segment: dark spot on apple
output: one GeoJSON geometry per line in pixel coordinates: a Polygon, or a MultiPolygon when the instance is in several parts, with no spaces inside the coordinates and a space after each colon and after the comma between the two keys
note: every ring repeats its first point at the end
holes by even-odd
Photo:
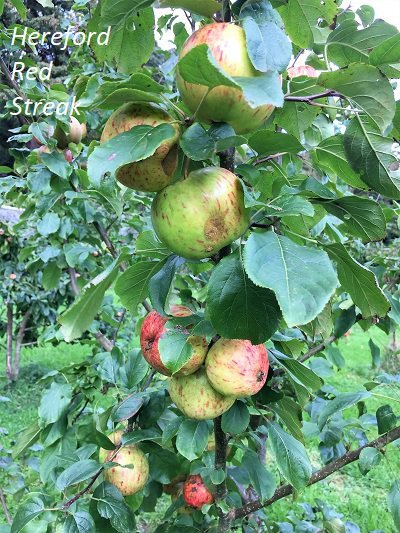
{"type": "Polygon", "coordinates": [[[207,240],[213,242],[217,242],[226,231],[225,221],[221,215],[217,214],[209,217],[205,224],[204,230],[204,234],[207,240]]]}

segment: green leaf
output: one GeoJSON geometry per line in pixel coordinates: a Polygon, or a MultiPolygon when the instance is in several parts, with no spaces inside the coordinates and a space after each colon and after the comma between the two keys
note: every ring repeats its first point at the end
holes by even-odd
{"type": "Polygon", "coordinates": [[[386,433],[391,430],[395,428],[397,424],[397,418],[393,411],[392,407],[389,405],[383,405],[378,408],[376,412],[377,421],[378,425],[378,432],[380,435],[386,433]]]}
{"type": "Polygon", "coordinates": [[[229,433],[233,435],[238,435],[244,432],[247,428],[250,422],[250,414],[248,408],[244,402],[237,400],[229,410],[222,415],[222,428],[225,433],[229,433]]]}
{"type": "Polygon", "coordinates": [[[330,213],[342,220],[348,232],[355,236],[360,238],[365,242],[378,241],[383,239],[386,235],[386,220],[382,208],[376,201],[366,198],[354,196],[347,196],[330,201],[321,202],[324,208],[330,213]]]}
{"type": "Polygon", "coordinates": [[[275,403],[269,404],[269,408],[275,412],[284,423],[289,431],[296,440],[302,442],[304,441],[304,437],[302,431],[302,410],[300,405],[293,399],[289,397],[285,397],[275,403]]]}
{"type": "Polygon", "coordinates": [[[393,35],[388,39],[384,41],[374,48],[370,55],[370,60],[371,64],[381,67],[385,65],[395,64],[400,63],[400,33],[396,33],[398,34],[393,35]]]}
{"type": "Polygon", "coordinates": [[[390,491],[388,495],[388,506],[393,517],[394,523],[397,529],[400,530],[400,481],[396,480],[392,485],[390,491]]]}
{"type": "Polygon", "coordinates": [[[144,396],[136,393],[131,395],[126,398],[117,406],[115,410],[112,414],[112,418],[114,422],[119,422],[123,420],[127,420],[139,412],[144,402],[144,396]]]}
{"type": "Polygon", "coordinates": [[[25,6],[22,0],[11,0],[11,4],[15,7],[22,20],[25,20],[27,11],[25,6]]]}
{"type": "Polygon", "coordinates": [[[340,93],[347,98],[354,107],[361,110],[374,122],[382,133],[392,122],[395,112],[395,100],[392,86],[386,77],[374,66],[362,64],[352,64],[346,69],[322,73],[319,78],[319,83],[328,89],[332,89],[340,93]]]}
{"type": "Polygon", "coordinates": [[[101,517],[110,520],[112,526],[120,533],[127,533],[132,531],[136,531],[134,515],[130,508],[125,502],[124,498],[117,488],[113,485],[108,483],[103,483],[97,487],[93,494],[94,499],[97,503],[97,510],[101,517]]]}
{"type": "Polygon", "coordinates": [[[23,528],[44,511],[44,503],[40,498],[34,497],[35,498],[30,498],[30,500],[19,507],[17,512],[13,520],[10,533],[19,533],[23,528]]]}
{"type": "Polygon", "coordinates": [[[262,233],[253,233],[245,245],[244,264],[249,278],[257,285],[270,289],[274,291],[286,322],[289,327],[310,322],[323,310],[337,286],[337,277],[332,265],[326,253],[320,250],[299,245],[287,238],[271,231],[262,233]]]}
{"type": "Polygon", "coordinates": [[[162,267],[149,281],[149,294],[152,306],[159,313],[163,315],[164,314],[167,301],[172,285],[176,272],[185,261],[183,258],[172,254],[166,261],[162,267]]]}
{"type": "Polygon", "coordinates": [[[362,391],[360,392],[349,392],[338,394],[333,400],[327,401],[325,406],[322,409],[319,415],[318,420],[318,425],[320,430],[322,430],[329,418],[336,413],[354,405],[361,401],[371,397],[370,393],[366,391],[362,391]]]}
{"type": "Polygon", "coordinates": [[[61,325],[61,331],[66,342],[69,342],[80,337],[91,325],[101,306],[104,298],[104,294],[117,277],[120,263],[126,258],[125,254],[122,254],[117,258],[101,273],[84,287],[77,299],[70,308],[61,315],[58,320],[61,325]]]}
{"type": "Polygon", "coordinates": [[[136,240],[136,254],[142,256],[154,259],[166,259],[170,255],[170,251],[158,239],[154,232],[148,230],[140,233],[136,240]]]}
{"type": "Polygon", "coordinates": [[[134,350],[129,352],[127,356],[127,360],[122,370],[124,375],[124,383],[128,389],[133,389],[136,385],[140,383],[147,373],[149,368],[147,363],[141,354],[140,350],[134,350]]]}
{"type": "Polygon", "coordinates": [[[41,155],[41,159],[46,167],[54,174],[65,180],[71,175],[73,168],[71,164],[66,161],[64,154],[54,151],[48,154],[43,152],[41,155]]]}
{"type": "Polygon", "coordinates": [[[110,37],[107,46],[100,46],[95,41],[91,43],[97,58],[101,62],[108,62],[115,63],[118,71],[129,74],[138,70],[150,57],[155,45],[154,34],[155,17],[153,9],[149,7],[141,8],[150,4],[150,0],[140,2],[142,7],[138,10],[138,2],[129,0],[107,1],[99,3],[88,25],[89,31],[104,31],[111,25],[110,37]]]}
{"type": "Polygon", "coordinates": [[[281,218],[287,216],[298,216],[302,215],[307,216],[314,216],[315,212],[312,204],[303,197],[290,194],[291,195],[282,195],[275,200],[271,201],[267,207],[263,211],[263,216],[272,216],[281,218]]]}
{"type": "Polygon", "coordinates": [[[151,428],[147,429],[140,429],[136,430],[132,433],[123,434],[122,441],[124,445],[131,445],[146,441],[159,441],[161,437],[161,434],[159,430],[155,428],[151,428]]]}
{"type": "Polygon", "coordinates": [[[186,363],[190,358],[192,354],[192,346],[188,340],[190,335],[182,330],[175,330],[167,329],[161,336],[158,344],[161,360],[165,367],[173,373],[173,374],[179,371],[186,363]]]}
{"type": "Polygon", "coordinates": [[[304,142],[304,131],[310,127],[318,113],[318,110],[316,106],[311,106],[303,102],[295,102],[287,101],[282,109],[276,109],[274,116],[274,122],[286,131],[304,142]]]}
{"type": "Polygon", "coordinates": [[[275,350],[270,354],[279,366],[283,367],[288,373],[292,380],[312,391],[320,389],[323,384],[322,379],[312,370],[299,361],[278,352],[275,350]]]}
{"type": "Polygon", "coordinates": [[[160,0],[160,7],[163,8],[167,7],[176,8],[180,8],[195,14],[209,18],[215,13],[220,10],[221,6],[216,0],[201,0],[201,3],[197,0],[160,0]]]}
{"type": "Polygon", "coordinates": [[[271,498],[275,490],[275,483],[274,476],[267,470],[257,454],[253,451],[249,449],[246,449],[242,462],[241,467],[246,470],[250,478],[251,483],[259,496],[261,500],[271,498]]]}
{"type": "Polygon", "coordinates": [[[262,72],[273,71],[283,72],[288,66],[292,52],[292,46],[284,31],[284,26],[281,18],[277,11],[273,9],[269,1],[265,0],[248,0],[242,7],[240,13],[240,19],[246,35],[246,41],[248,54],[253,65],[257,70],[262,72]]]}
{"type": "Polygon", "coordinates": [[[304,488],[308,483],[312,473],[312,467],[303,444],[287,433],[275,422],[271,422],[268,426],[268,432],[270,444],[275,457],[278,468],[287,481],[297,490],[304,488]]]}
{"type": "Polygon", "coordinates": [[[53,213],[47,213],[42,220],[38,223],[37,228],[38,232],[43,236],[47,236],[57,232],[60,226],[60,219],[57,214],[53,213]]]}
{"type": "Polygon", "coordinates": [[[59,491],[63,491],[70,486],[86,480],[90,478],[98,472],[101,467],[97,461],[90,459],[86,459],[77,462],[71,465],[65,470],[59,476],[56,481],[56,486],[59,491]]]}
{"type": "Polygon", "coordinates": [[[267,130],[260,130],[251,135],[248,142],[249,146],[261,156],[266,156],[289,153],[296,154],[304,150],[304,148],[297,138],[291,135],[283,133],[269,131],[267,130]]]}
{"type": "Polygon", "coordinates": [[[340,67],[344,67],[352,63],[369,63],[374,51],[371,54],[371,49],[377,47],[387,39],[398,33],[395,27],[381,20],[377,20],[367,28],[360,30],[358,28],[358,23],[354,20],[348,20],[338,26],[328,37],[326,46],[328,59],[340,67]]]}
{"type": "Polygon", "coordinates": [[[269,339],[277,329],[281,313],[274,294],[271,290],[256,286],[247,276],[238,254],[231,254],[220,262],[213,271],[208,285],[206,311],[213,326],[223,337],[235,339],[248,339],[255,344],[259,344],[269,339]]]}
{"type": "Polygon", "coordinates": [[[338,275],[340,283],[343,289],[349,293],[353,301],[360,309],[364,318],[375,316],[382,317],[386,315],[390,307],[390,305],[379,286],[376,278],[373,273],[350,256],[344,246],[338,242],[333,244],[327,245],[325,247],[328,254],[337,264],[338,275]]]}
{"type": "Polygon", "coordinates": [[[101,188],[102,184],[106,178],[107,174],[115,175],[118,169],[127,164],[143,160],[154,154],[157,149],[165,140],[169,139],[175,135],[175,129],[169,124],[161,124],[154,127],[146,125],[135,126],[129,131],[120,134],[107,141],[93,150],[88,159],[88,175],[92,185],[96,188],[101,188]]]}
{"type": "Polygon", "coordinates": [[[148,296],[149,284],[150,279],[162,268],[164,261],[139,261],[127,269],[118,279],[115,286],[115,291],[124,306],[131,312],[135,313],[139,304],[148,296]]]}
{"type": "Polygon", "coordinates": [[[365,116],[358,116],[351,120],[345,134],[344,143],[347,159],[355,170],[360,173],[361,179],[370,186],[373,190],[382,194],[390,198],[400,199],[400,182],[399,163],[392,153],[393,139],[383,136],[375,125],[365,116]]]}
{"type": "Polygon", "coordinates": [[[381,462],[382,456],[380,452],[375,448],[371,447],[367,447],[362,449],[360,454],[359,459],[358,465],[362,475],[366,475],[370,470],[376,466],[381,462]]]}
{"type": "Polygon", "coordinates": [[[47,290],[51,290],[57,288],[61,275],[61,271],[55,262],[52,262],[47,264],[43,270],[43,275],[42,279],[43,287],[47,290]]]}
{"type": "Polygon", "coordinates": [[[90,514],[84,511],[77,511],[72,515],[68,515],[64,523],[63,533],[93,533],[95,530],[95,524],[90,514]]]}
{"type": "Polygon", "coordinates": [[[242,91],[248,104],[254,108],[262,105],[269,104],[279,107],[283,106],[283,93],[279,77],[277,72],[270,71],[257,77],[231,77],[222,70],[214,58],[207,44],[202,44],[195,47],[180,60],[178,64],[179,73],[184,80],[188,82],[213,88],[219,86],[233,87],[242,91]]]}
{"type": "Polygon", "coordinates": [[[88,258],[91,253],[95,251],[95,248],[91,245],[87,243],[66,243],[63,248],[63,249],[68,266],[73,267],[79,266],[88,258]]]}
{"type": "Polygon", "coordinates": [[[207,446],[209,431],[207,421],[188,420],[184,420],[178,431],[176,441],[176,446],[179,453],[191,462],[201,456],[207,446]]]}
{"type": "Polygon", "coordinates": [[[53,382],[50,387],[43,392],[40,404],[38,410],[39,417],[41,422],[41,426],[44,427],[51,423],[56,422],[69,406],[72,398],[72,390],[71,385],[64,383],[59,383],[53,382]]]}
{"type": "Polygon", "coordinates": [[[181,141],[181,147],[185,154],[191,159],[195,161],[201,161],[212,158],[216,152],[222,151],[232,146],[239,146],[246,143],[246,138],[236,135],[234,129],[227,124],[221,123],[212,124],[210,128],[206,131],[199,123],[195,123],[184,132],[181,141]]]}
{"type": "Polygon", "coordinates": [[[340,179],[349,185],[356,188],[367,189],[366,185],[359,176],[353,169],[347,160],[344,145],[344,135],[336,135],[323,140],[319,145],[314,148],[315,157],[314,158],[316,164],[324,170],[335,173],[340,179]]]}
{"type": "Polygon", "coordinates": [[[377,346],[371,338],[369,340],[369,347],[371,352],[372,362],[372,368],[379,368],[381,365],[380,349],[378,345],[377,346]]]}
{"type": "Polygon", "coordinates": [[[360,7],[356,12],[360,19],[364,27],[366,27],[370,25],[374,21],[375,15],[375,11],[373,7],[365,4],[360,6],[360,7]]]}
{"type": "Polygon", "coordinates": [[[21,431],[18,432],[16,436],[16,441],[13,447],[13,453],[12,455],[14,459],[18,458],[22,454],[39,439],[41,429],[37,420],[34,423],[21,431]]]}
{"type": "Polygon", "coordinates": [[[306,48],[311,49],[318,34],[317,31],[318,22],[323,18],[328,24],[331,24],[337,12],[337,7],[334,0],[326,0],[322,2],[319,0],[289,0],[286,8],[281,13],[285,23],[285,28],[292,41],[301,48],[306,48]]]}

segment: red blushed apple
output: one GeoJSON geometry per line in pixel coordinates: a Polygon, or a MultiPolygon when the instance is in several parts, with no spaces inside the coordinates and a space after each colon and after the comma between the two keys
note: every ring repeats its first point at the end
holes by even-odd
{"type": "Polygon", "coordinates": [[[249,340],[239,340],[219,339],[211,348],[207,354],[206,363],[207,378],[214,389],[224,395],[231,395],[237,397],[243,397],[255,394],[262,388],[266,381],[269,367],[268,354],[264,345],[253,345],[249,340]]]}
{"type": "Polygon", "coordinates": [[[200,475],[190,475],[187,479],[184,485],[183,490],[183,496],[185,503],[189,506],[197,509],[201,509],[203,505],[210,504],[214,503],[214,496],[209,490],[204,483],[200,475]]]}
{"type": "MultiPolygon", "coordinates": [[[[161,316],[157,311],[153,310],[145,318],[141,327],[140,340],[143,355],[146,360],[155,370],[164,375],[171,376],[172,374],[164,365],[161,359],[158,344],[161,336],[166,330],[165,325],[169,318],[161,316]]],[[[188,375],[194,373],[203,363],[206,356],[208,345],[207,341],[204,337],[196,336],[190,336],[188,340],[192,347],[192,356],[176,375],[188,375]]],[[[171,306],[171,311],[174,317],[181,317],[190,316],[193,312],[183,306],[171,306]]]]}

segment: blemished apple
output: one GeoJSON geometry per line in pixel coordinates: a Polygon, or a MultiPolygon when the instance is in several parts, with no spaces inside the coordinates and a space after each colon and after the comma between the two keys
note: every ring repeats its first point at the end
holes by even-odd
{"type": "Polygon", "coordinates": [[[207,487],[204,483],[200,475],[190,475],[184,484],[183,489],[183,496],[185,503],[189,506],[197,509],[201,509],[203,505],[210,504],[214,503],[214,496],[207,487]]]}
{"type": "Polygon", "coordinates": [[[244,397],[256,394],[262,388],[266,381],[269,367],[268,353],[264,345],[253,345],[249,340],[241,340],[219,339],[211,348],[208,352],[205,365],[208,379],[213,388],[222,394],[238,397],[244,397]]]}
{"type": "Polygon", "coordinates": [[[128,188],[148,192],[157,192],[169,185],[177,167],[178,161],[178,150],[177,145],[181,132],[179,124],[162,109],[152,104],[144,104],[128,103],[116,110],[107,121],[101,137],[101,144],[124,132],[131,130],[134,126],[146,125],[155,127],[161,124],[171,123],[175,131],[174,136],[162,143],[157,149],[153,155],[141,161],[130,163],[118,169],[116,176],[117,180],[128,188]]]}
{"type": "MultiPolygon", "coordinates": [[[[258,129],[274,110],[274,105],[268,104],[253,108],[248,104],[241,90],[233,87],[220,86],[213,88],[207,95],[208,87],[187,82],[180,76],[178,62],[177,75],[177,86],[183,101],[191,113],[196,113],[196,117],[199,121],[208,122],[225,122],[231,125],[238,134],[258,129]]],[[[247,51],[245,32],[241,27],[228,23],[213,23],[205,26],[196,31],[187,39],[180,52],[179,59],[183,58],[193,49],[200,45],[208,45],[214,58],[222,70],[227,74],[233,77],[253,78],[261,75],[252,64],[247,51]]]]}
{"type": "Polygon", "coordinates": [[[233,173],[225,169],[217,167],[207,167],[190,173],[188,177],[173,184],[158,193],[152,204],[151,216],[154,229],[160,240],[166,244],[171,251],[184,258],[195,260],[211,257],[224,247],[230,244],[244,233],[249,228],[249,212],[244,203],[244,194],[241,182],[233,173]]]}
{"type": "Polygon", "coordinates": [[[83,135],[83,130],[81,124],[75,117],[71,116],[69,123],[69,130],[67,133],[59,126],[57,126],[54,132],[54,137],[57,141],[57,144],[59,148],[63,149],[68,147],[69,143],[73,143],[78,144],[82,141],[83,135]]]}
{"type": "MultiPolygon", "coordinates": [[[[116,453],[112,450],[109,451],[101,449],[99,453],[99,462],[109,462],[118,463],[119,466],[114,466],[104,471],[104,476],[105,480],[113,484],[125,496],[131,495],[137,493],[146,485],[149,475],[149,464],[146,456],[137,445],[128,445],[120,448],[116,453]]],[[[117,445],[121,441],[122,431],[117,431],[109,436],[110,440],[117,445]]]]}
{"type": "Polygon", "coordinates": [[[231,396],[225,396],[221,394],[213,388],[208,380],[204,367],[202,367],[196,372],[188,376],[173,376],[169,381],[169,392],[172,400],[180,411],[189,418],[201,420],[213,419],[221,415],[229,409],[233,404],[236,398],[231,396]]]}

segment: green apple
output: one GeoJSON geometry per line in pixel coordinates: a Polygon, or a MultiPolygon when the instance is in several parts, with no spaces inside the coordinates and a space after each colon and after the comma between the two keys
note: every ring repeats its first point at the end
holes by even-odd
{"type": "MultiPolygon", "coordinates": [[[[238,134],[258,129],[274,110],[274,106],[268,104],[253,108],[246,101],[242,91],[233,87],[219,86],[212,89],[206,97],[208,87],[186,82],[180,75],[178,62],[177,77],[177,86],[183,101],[192,113],[196,113],[197,119],[206,122],[225,122],[231,125],[238,134]]],[[[227,23],[213,23],[200,28],[189,37],[182,48],[179,58],[182,58],[197,46],[207,44],[210,49],[215,60],[224,72],[233,77],[253,78],[261,75],[252,64],[247,51],[245,32],[241,27],[227,23]]]]}
{"type": "Polygon", "coordinates": [[[176,254],[187,259],[200,259],[212,256],[222,248],[237,239],[245,232],[249,225],[249,213],[244,204],[244,194],[240,180],[232,173],[225,169],[217,167],[209,167],[191,172],[188,177],[167,187],[157,195],[152,204],[152,220],[154,229],[160,239],[176,254]]]}
{"type": "Polygon", "coordinates": [[[204,368],[200,368],[196,373],[186,376],[172,377],[169,381],[169,392],[172,400],[178,408],[183,414],[192,419],[201,420],[213,419],[219,416],[228,410],[234,403],[236,397],[228,397],[222,395],[212,388],[207,378],[206,373],[204,368]]]}
{"type": "Polygon", "coordinates": [[[171,123],[175,131],[175,135],[162,143],[153,155],[146,159],[125,165],[118,170],[116,176],[117,180],[127,187],[137,190],[149,192],[157,192],[169,185],[177,167],[178,159],[178,151],[177,144],[181,132],[179,124],[161,108],[149,103],[142,104],[128,103],[116,110],[107,121],[101,137],[101,144],[122,133],[128,131],[134,127],[142,125],[157,126],[164,123],[171,123]]]}
{"type": "Polygon", "coordinates": [[[71,116],[69,123],[69,130],[67,133],[59,126],[57,126],[54,132],[54,137],[57,141],[57,146],[63,149],[68,147],[69,143],[73,143],[78,144],[81,142],[84,135],[84,127],[86,130],[86,126],[83,127],[79,121],[75,117],[71,116]]]}

